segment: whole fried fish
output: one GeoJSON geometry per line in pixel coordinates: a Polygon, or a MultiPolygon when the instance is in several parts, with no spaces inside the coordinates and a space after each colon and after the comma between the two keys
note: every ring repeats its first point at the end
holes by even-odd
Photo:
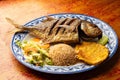
{"type": "Polygon", "coordinates": [[[102,32],[96,25],[84,20],[79,19],[75,18],[64,18],[56,19],[49,16],[47,16],[45,20],[44,20],[40,23],[37,25],[30,27],[17,24],[12,20],[10,18],[6,18],[7,20],[8,21],[17,28],[21,30],[19,31],[25,31],[25,30],[29,31],[29,34],[34,36],[43,40],[44,43],[56,43],[60,42],[69,43],[79,43],[81,42],[81,38],[85,39],[85,40],[89,39],[93,39],[97,38],[102,35],[102,32]]]}

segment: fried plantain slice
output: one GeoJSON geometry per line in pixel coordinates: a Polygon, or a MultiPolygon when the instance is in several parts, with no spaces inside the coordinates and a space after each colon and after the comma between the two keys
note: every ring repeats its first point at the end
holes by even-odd
{"type": "Polygon", "coordinates": [[[105,46],[104,46],[95,42],[83,42],[82,44],[76,45],[75,50],[78,54],[77,53],[77,57],[78,59],[83,61],[87,63],[87,64],[94,65],[98,64],[102,62],[108,57],[109,53],[108,47],[107,49],[105,46]]]}

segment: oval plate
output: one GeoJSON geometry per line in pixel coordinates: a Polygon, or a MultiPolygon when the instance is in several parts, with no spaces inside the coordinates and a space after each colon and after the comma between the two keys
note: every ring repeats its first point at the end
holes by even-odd
{"type": "MultiPolygon", "coordinates": [[[[56,74],[70,74],[79,73],[94,69],[95,68],[100,65],[88,65],[84,63],[80,63],[70,66],[52,66],[46,65],[42,67],[40,66],[35,66],[29,63],[25,62],[25,59],[23,54],[20,48],[16,45],[16,41],[18,40],[22,41],[26,36],[29,33],[25,32],[21,32],[23,33],[15,33],[12,39],[11,47],[14,55],[18,61],[22,63],[24,65],[32,69],[42,72],[56,74]]],[[[109,41],[107,45],[105,46],[109,49],[110,53],[109,56],[107,60],[109,60],[115,53],[117,49],[118,45],[118,39],[116,33],[114,31],[109,25],[102,21],[98,19],[93,17],[80,14],[69,14],[65,13],[67,14],[58,14],[48,15],[55,18],[59,18],[64,17],[64,18],[68,17],[82,19],[82,20],[86,20],[95,24],[103,31],[103,33],[109,37],[109,41]]],[[[33,26],[38,24],[42,22],[41,21],[45,19],[46,17],[44,16],[39,18],[38,18],[29,22],[26,24],[24,25],[27,26],[33,26]]]]}

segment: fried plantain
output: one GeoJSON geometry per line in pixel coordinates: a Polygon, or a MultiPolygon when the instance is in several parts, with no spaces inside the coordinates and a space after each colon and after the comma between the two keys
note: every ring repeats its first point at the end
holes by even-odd
{"type": "Polygon", "coordinates": [[[95,42],[83,42],[82,44],[78,45],[76,45],[75,50],[78,54],[77,53],[77,57],[80,61],[81,60],[85,62],[88,64],[94,65],[98,64],[102,62],[108,57],[109,53],[108,47],[107,49],[105,46],[104,46],[95,42]]]}

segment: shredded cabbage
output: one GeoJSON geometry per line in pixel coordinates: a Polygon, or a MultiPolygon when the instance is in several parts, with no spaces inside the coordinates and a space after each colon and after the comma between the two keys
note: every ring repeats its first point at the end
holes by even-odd
{"type": "Polygon", "coordinates": [[[40,66],[42,66],[46,64],[51,65],[53,64],[52,60],[47,56],[48,52],[48,49],[44,49],[39,46],[42,46],[43,45],[41,41],[37,42],[36,42],[31,39],[32,40],[26,41],[21,41],[23,42],[17,41],[16,40],[16,45],[18,45],[23,51],[24,56],[26,60],[26,62],[28,62],[35,65],[40,66]]]}

